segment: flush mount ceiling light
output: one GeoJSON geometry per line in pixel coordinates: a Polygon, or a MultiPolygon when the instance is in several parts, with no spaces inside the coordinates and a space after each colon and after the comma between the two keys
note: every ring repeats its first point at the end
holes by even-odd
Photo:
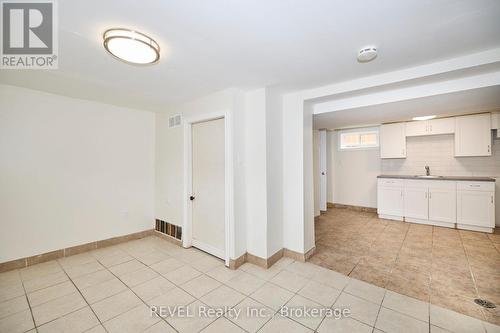
{"type": "Polygon", "coordinates": [[[371,61],[377,57],[377,48],[372,46],[366,46],[368,47],[364,47],[360,50],[359,50],[357,58],[359,62],[363,62],[362,63],[371,61]]]}
{"type": "Polygon", "coordinates": [[[105,49],[116,58],[128,63],[141,65],[152,64],[158,62],[160,57],[160,48],[157,42],[145,34],[132,30],[120,28],[106,30],[103,35],[105,49]]]}
{"type": "Polygon", "coordinates": [[[430,115],[428,116],[421,116],[412,118],[412,120],[417,121],[429,120],[437,117],[434,115],[430,115]]]}

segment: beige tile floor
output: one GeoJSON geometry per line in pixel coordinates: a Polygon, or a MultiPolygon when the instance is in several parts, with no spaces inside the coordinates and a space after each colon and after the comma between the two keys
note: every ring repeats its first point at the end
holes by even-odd
{"type": "Polygon", "coordinates": [[[156,236],[142,239],[21,269],[0,274],[0,332],[150,332],[333,332],[498,332],[500,327],[361,281],[310,263],[301,263],[284,257],[268,270],[246,263],[236,271],[227,269],[221,261],[195,249],[182,249],[156,236]],[[309,309],[346,308],[351,309],[351,315],[342,319],[320,316],[307,317],[294,315],[282,316],[276,312],[283,306],[294,308],[305,307],[309,309]],[[226,309],[213,317],[197,316],[186,318],[176,313],[159,317],[151,315],[150,306],[176,306],[187,306],[193,315],[198,308],[226,309]],[[261,317],[246,316],[247,308],[260,310],[261,317]],[[233,315],[239,309],[245,310],[238,316],[233,315]]]}
{"type": "Polygon", "coordinates": [[[314,263],[401,294],[405,295],[496,324],[500,324],[500,234],[490,234],[466,231],[379,219],[374,213],[360,212],[346,209],[332,208],[316,220],[316,254],[309,260],[314,263]],[[497,309],[485,309],[477,305],[472,301],[478,297],[486,299],[498,305],[497,309]]]}

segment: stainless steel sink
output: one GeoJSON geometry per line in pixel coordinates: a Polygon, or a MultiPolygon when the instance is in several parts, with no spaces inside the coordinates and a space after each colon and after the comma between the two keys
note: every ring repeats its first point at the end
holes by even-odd
{"type": "Polygon", "coordinates": [[[424,175],[417,175],[413,177],[418,178],[433,179],[445,178],[443,177],[445,176],[440,176],[428,175],[430,176],[424,175]]]}

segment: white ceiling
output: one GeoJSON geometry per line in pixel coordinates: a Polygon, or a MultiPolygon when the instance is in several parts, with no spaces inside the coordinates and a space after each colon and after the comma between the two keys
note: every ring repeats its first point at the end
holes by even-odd
{"type": "Polygon", "coordinates": [[[244,1],[222,0],[199,1],[195,0],[142,1],[132,0],[100,0],[68,1],[59,1],[59,69],[52,71],[6,70],[0,72],[0,82],[121,105],[157,111],[165,110],[169,106],[198,96],[229,87],[250,88],[276,84],[285,89],[300,89],[362,77],[454,57],[500,46],[500,0],[388,0],[384,1],[376,0],[260,0],[244,1]],[[161,44],[161,62],[155,66],[141,67],[131,66],[115,60],[103,50],[101,35],[105,29],[113,27],[126,27],[149,34],[161,44]],[[374,62],[362,64],[356,61],[356,50],[368,44],[375,44],[379,50],[379,56],[374,62]]]}
{"type": "Polygon", "coordinates": [[[444,116],[474,113],[485,111],[500,110],[500,86],[495,86],[427,97],[412,99],[398,102],[381,104],[371,106],[318,114],[313,116],[314,126],[315,129],[334,129],[367,125],[376,125],[387,122],[402,121],[410,120],[416,116],[422,116],[431,115],[444,116]]]}

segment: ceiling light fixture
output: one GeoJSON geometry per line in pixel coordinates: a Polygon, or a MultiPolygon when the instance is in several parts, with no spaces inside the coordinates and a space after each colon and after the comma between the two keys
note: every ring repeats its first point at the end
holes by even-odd
{"type": "Polygon", "coordinates": [[[109,29],[104,32],[103,37],[104,41],[103,44],[106,50],[117,59],[133,64],[137,64],[141,65],[152,64],[158,62],[160,57],[160,48],[157,42],[145,34],[132,30],[120,28],[109,29]]]}
{"type": "Polygon", "coordinates": [[[357,58],[359,62],[365,63],[373,60],[377,57],[377,48],[372,46],[366,46],[368,47],[364,47],[360,50],[359,50],[357,58]]]}
{"type": "Polygon", "coordinates": [[[415,121],[418,121],[429,120],[437,117],[434,115],[430,115],[428,116],[422,116],[411,118],[415,121]]]}

